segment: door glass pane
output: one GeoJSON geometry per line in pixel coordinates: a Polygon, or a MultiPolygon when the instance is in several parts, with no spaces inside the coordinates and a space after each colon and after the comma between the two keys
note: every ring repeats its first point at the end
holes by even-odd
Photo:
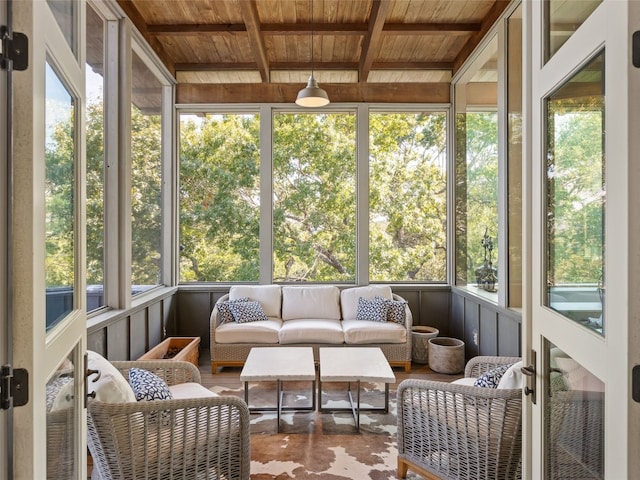
{"type": "Polygon", "coordinates": [[[571,36],[584,22],[589,16],[598,6],[603,0],[549,0],[544,2],[545,14],[545,61],[549,60],[571,36]]]}
{"type": "Polygon", "coordinates": [[[497,275],[498,257],[498,127],[497,99],[498,95],[498,74],[497,69],[498,47],[497,37],[494,37],[479,55],[460,81],[455,86],[456,134],[456,217],[455,221],[456,237],[456,284],[463,287],[468,285],[472,291],[497,301],[498,279],[497,275]]]}
{"type": "Polygon", "coordinates": [[[180,114],[180,282],[257,282],[259,278],[260,177],[260,116],[254,113],[232,114],[180,114]]]}
{"type": "Polygon", "coordinates": [[[273,128],[273,219],[274,263],[273,280],[299,282],[354,282],[355,276],[356,146],[355,113],[296,114],[282,113],[274,115],[273,128]]]}
{"type": "Polygon", "coordinates": [[[548,370],[548,392],[545,411],[546,478],[554,480],[576,479],[585,480],[604,478],[604,412],[605,408],[604,383],[559,348],[547,342],[546,351],[548,370]]]}
{"type": "Polygon", "coordinates": [[[71,353],[58,367],[47,383],[46,387],[47,451],[47,479],[54,480],[77,479],[75,456],[76,434],[76,418],[78,414],[75,398],[76,370],[73,363],[73,356],[71,353]]]}
{"type": "Polygon", "coordinates": [[[46,329],[50,329],[74,309],[75,244],[74,227],[75,210],[74,205],[76,145],[75,130],[75,100],[52,67],[47,62],[46,69],[45,145],[46,165],[45,190],[46,254],[45,260],[46,284],[46,329]]]}
{"type": "Polygon", "coordinates": [[[448,116],[443,112],[417,112],[413,113],[374,113],[369,116],[370,135],[369,182],[369,281],[430,282],[446,282],[446,259],[447,191],[446,187],[447,141],[446,129],[448,116]]]}
{"type": "Polygon", "coordinates": [[[88,3],[86,9],[86,29],[87,43],[85,72],[86,82],[86,163],[86,235],[87,271],[86,275],[87,289],[87,312],[104,306],[104,157],[104,22],[88,3]]]}
{"type": "Polygon", "coordinates": [[[134,51],[132,58],[131,154],[132,168],[132,192],[131,197],[132,219],[132,294],[137,295],[161,283],[162,195],[162,85],[138,55],[134,51]]]}
{"type": "Polygon", "coordinates": [[[604,272],[605,237],[604,232],[605,201],[606,197],[604,170],[604,52],[599,54],[555,92],[546,101],[547,136],[546,141],[546,229],[547,233],[546,250],[546,279],[547,291],[545,305],[603,335],[604,272]]]}
{"type": "Polygon", "coordinates": [[[69,46],[75,55],[77,52],[77,31],[76,26],[77,2],[73,0],[46,0],[49,6],[57,23],[61,30],[69,46]]]}

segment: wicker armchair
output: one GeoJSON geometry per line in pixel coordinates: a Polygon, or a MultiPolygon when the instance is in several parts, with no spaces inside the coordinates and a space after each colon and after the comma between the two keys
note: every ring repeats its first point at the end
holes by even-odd
{"type": "MultiPolygon", "coordinates": [[[[401,382],[397,394],[398,416],[398,474],[400,478],[406,478],[408,468],[429,479],[510,479],[521,478],[521,426],[522,396],[521,389],[497,389],[414,379],[401,382]]],[[[472,359],[466,364],[465,377],[476,377],[496,366],[518,362],[521,358],[511,357],[492,357],[480,356],[472,359]]]]}
{"type": "MultiPolygon", "coordinates": [[[[88,446],[94,461],[93,479],[207,479],[246,480],[250,478],[250,465],[249,412],[246,404],[238,397],[211,397],[116,403],[106,403],[94,400],[88,403],[88,446]]],[[[163,378],[170,385],[188,382],[200,383],[200,373],[195,366],[187,362],[147,361],[112,362],[128,379],[128,369],[134,367],[144,368],[163,378]]]]}

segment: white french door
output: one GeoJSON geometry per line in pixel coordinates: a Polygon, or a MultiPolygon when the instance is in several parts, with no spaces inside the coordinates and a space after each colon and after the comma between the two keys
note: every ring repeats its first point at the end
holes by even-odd
{"type": "Polygon", "coordinates": [[[524,355],[536,373],[527,386],[536,393],[527,395],[523,426],[525,442],[524,477],[535,479],[615,479],[638,478],[638,404],[632,401],[631,367],[638,362],[639,342],[630,340],[638,336],[640,262],[639,257],[640,198],[635,187],[640,177],[635,151],[639,145],[638,124],[640,70],[631,66],[631,36],[635,28],[640,28],[640,4],[625,0],[583,1],[552,0],[524,2],[525,30],[525,91],[531,94],[525,112],[528,161],[525,176],[525,278],[529,279],[523,312],[524,355]]]}
{"type": "Polygon", "coordinates": [[[27,70],[13,73],[14,89],[13,129],[14,155],[13,162],[12,235],[10,248],[13,266],[12,272],[13,366],[29,370],[29,404],[14,409],[14,479],[77,479],[86,478],[86,415],[84,407],[84,354],[86,347],[84,212],[84,169],[85,27],[85,2],[77,0],[13,1],[13,31],[25,33],[29,39],[29,65],[27,70]]]}

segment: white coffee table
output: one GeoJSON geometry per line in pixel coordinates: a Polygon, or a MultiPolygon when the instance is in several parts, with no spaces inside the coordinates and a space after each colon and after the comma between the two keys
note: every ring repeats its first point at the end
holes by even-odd
{"type": "Polygon", "coordinates": [[[281,411],[312,411],[316,410],[315,397],[315,391],[316,373],[312,347],[253,347],[249,354],[240,375],[240,379],[244,384],[244,400],[249,405],[249,395],[248,382],[277,381],[277,398],[275,407],[248,407],[251,412],[277,411],[277,431],[279,431],[281,411]],[[312,404],[308,407],[286,407],[282,405],[283,393],[282,383],[286,381],[312,381],[312,389],[311,394],[312,404]]]}
{"type": "Polygon", "coordinates": [[[374,411],[387,413],[389,409],[389,383],[395,383],[395,376],[386,358],[379,347],[327,347],[319,349],[320,367],[318,390],[318,407],[321,412],[349,411],[353,413],[357,431],[360,431],[360,411],[374,411]],[[323,408],[322,387],[322,382],[348,382],[347,391],[350,403],[350,408],[323,408]],[[374,407],[360,408],[360,389],[361,381],[370,382],[385,383],[385,399],[384,408],[374,407]],[[357,383],[357,396],[355,405],[351,391],[351,382],[357,383]]]}

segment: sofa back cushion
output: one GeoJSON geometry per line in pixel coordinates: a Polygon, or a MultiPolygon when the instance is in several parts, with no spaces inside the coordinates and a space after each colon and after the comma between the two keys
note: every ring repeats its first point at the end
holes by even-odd
{"type": "Polygon", "coordinates": [[[367,299],[373,299],[376,295],[385,298],[383,299],[391,300],[393,299],[391,287],[387,285],[369,285],[371,286],[348,288],[341,291],[342,320],[353,320],[357,318],[358,300],[361,297],[367,299]]]}
{"type": "Polygon", "coordinates": [[[338,288],[334,286],[308,286],[304,287],[290,286],[282,287],[282,317],[283,321],[295,319],[328,319],[341,320],[340,303],[340,292],[338,288]]]}
{"type": "Polygon", "coordinates": [[[280,285],[235,285],[230,288],[229,295],[229,300],[235,300],[242,297],[247,297],[252,301],[259,301],[266,316],[271,317],[281,318],[281,289],[280,285]]]}

